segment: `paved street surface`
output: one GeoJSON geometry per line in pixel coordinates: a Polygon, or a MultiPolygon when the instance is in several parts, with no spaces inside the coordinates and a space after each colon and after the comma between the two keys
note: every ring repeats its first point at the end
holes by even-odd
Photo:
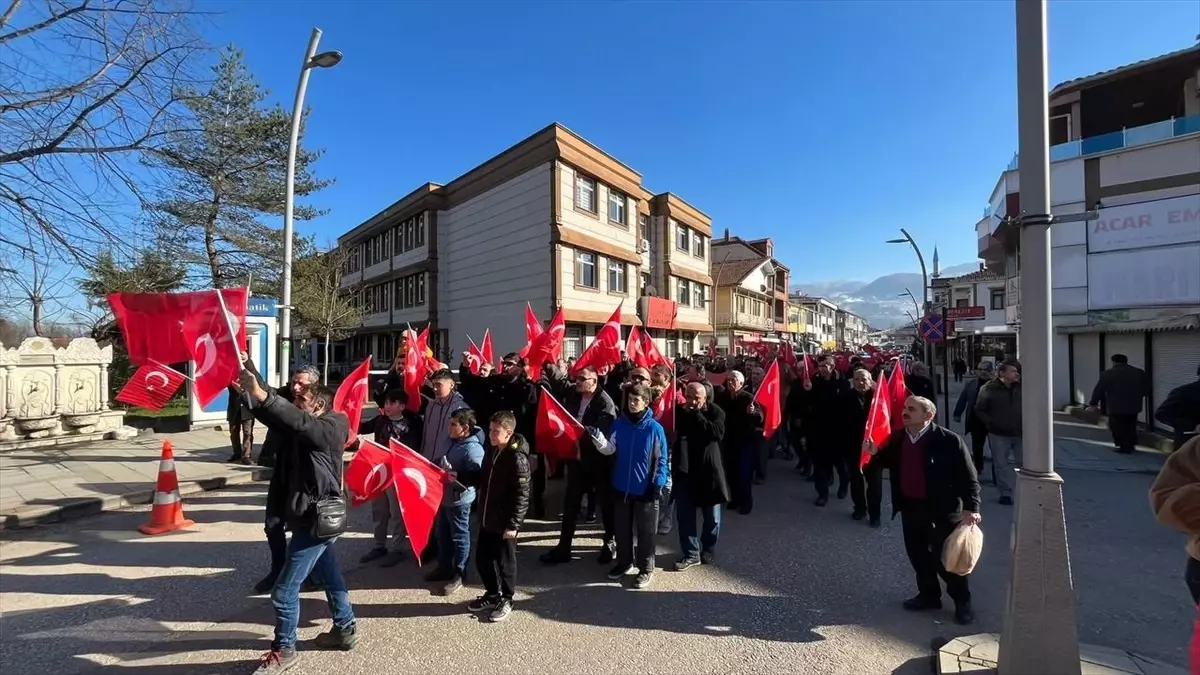
{"type": "MultiPolygon", "coordinates": [[[[257,468],[225,463],[230,454],[228,433],[208,428],[184,433],[143,435],[128,441],[104,441],[66,446],[0,452],[0,528],[68,518],[150,501],[156,482],[163,439],[170,439],[174,448],[181,491],[185,493],[249,482],[261,473],[257,468]]],[[[259,441],[266,432],[258,430],[259,441]]]]}
{"type": "MultiPolygon", "coordinates": [[[[647,591],[626,590],[603,579],[604,569],[588,557],[561,568],[541,568],[535,558],[555,541],[556,524],[531,522],[520,540],[521,590],[515,615],[505,624],[479,624],[462,607],[479,590],[471,588],[450,599],[431,597],[413,563],[389,570],[356,563],[369,544],[369,508],[354,511],[353,532],[338,543],[359,619],[360,645],[349,654],[306,651],[295,673],[580,672],[715,673],[719,672],[930,673],[930,639],[1000,630],[1006,585],[1011,509],[997,505],[994,489],[985,488],[985,555],[972,579],[979,624],[966,629],[954,625],[949,611],[912,616],[898,607],[914,591],[897,520],[876,531],[850,519],[848,501],[816,509],[812,487],[777,460],[768,485],[759,488],[754,515],[727,517],[716,565],[680,573],[660,572],[647,591]]],[[[265,486],[260,483],[188,498],[187,515],[198,523],[192,531],[148,539],[135,531],[146,518],[145,507],[27,530],[5,531],[0,543],[0,653],[4,675],[97,673],[216,674],[249,672],[268,643],[273,618],[268,601],[247,591],[267,565],[261,522],[265,486]]],[[[1082,642],[1129,648],[1170,663],[1183,664],[1193,610],[1182,582],[1184,540],[1154,523],[1145,497],[1160,456],[1120,457],[1102,445],[1064,439],[1057,444],[1063,467],[1082,642]]],[[[309,640],[329,623],[323,596],[309,594],[302,605],[301,640],[309,640]]],[[[673,536],[660,540],[659,565],[670,564],[678,547],[673,536]]]]}

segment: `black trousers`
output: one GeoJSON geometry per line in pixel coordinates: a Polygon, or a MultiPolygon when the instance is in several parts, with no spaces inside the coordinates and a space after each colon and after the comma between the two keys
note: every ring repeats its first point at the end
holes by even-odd
{"type": "Polygon", "coordinates": [[[940,578],[945,582],[947,595],[958,604],[971,602],[967,577],[947,572],[941,562],[944,543],[956,524],[943,517],[933,516],[923,502],[905,502],[901,511],[902,527],[905,549],[915,573],[919,595],[929,598],[941,598],[940,578]]]}
{"type": "Polygon", "coordinates": [[[614,507],[617,563],[622,566],[635,565],[642,573],[649,573],[655,570],[658,516],[658,503],[657,499],[643,500],[623,496],[614,500],[614,507]]]}
{"type": "Polygon", "coordinates": [[[250,459],[252,454],[253,444],[254,418],[242,421],[230,421],[229,424],[230,441],[232,450],[232,458],[237,459],[250,459]]]}
{"type": "Polygon", "coordinates": [[[611,484],[611,472],[606,463],[590,466],[577,461],[566,463],[566,482],[559,547],[567,551],[571,549],[584,496],[589,494],[589,512],[594,511],[596,504],[590,500],[598,501],[604,532],[604,541],[606,545],[614,539],[614,517],[611,484]]]}
{"type": "Polygon", "coordinates": [[[536,518],[540,519],[544,517],[545,510],[544,503],[544,495],[547,484],[547,471],[545,457],[537,455],[536,469],[531,473],[531,515],[536,518]]]}
{"type": "Polygon", "coordinates": [[[517,569],[516,550],[516,539],[506,540],[501,533],[497,533],[481,528],[478,535],[475,549],[476,563],[480,578],[488,595],[502,597],[511,601],[514,595],[517,569]]]}
{"type": "Polygon", "coordinates": [[[820,445],[811,449],[814,460],[814,483],[819,497],[828,499],[831,479],[836,471],[838,478],[839,491],[850,482],[850,475],[844,452],[840,452],[831,442],[822,441],[820,445]]]}
{"type": "Polygon", "coordinates": [[[1109,414],[1108,419],[1108,424],[1114,443],[1118,449],[1131,451],[1136,448],[1138,436],[1136,414],[1109,414]]]}
{"type": "Polygon", "coordinates": [[[850,493],[855,511],[865,513],[872,519],[880,519],[883,493],[882,480],[882,468],[874,463],[869,463],[864,469],[860,467],[861,451],[855,451],[853,458],[847,455],[846,460],[849,475],[850,487],[850,493]]]}
{"type": "Polygon", "coordinates": [[[981,428],[972,428],[968,430],[971,440],[971,452],[972,460],[978,474],[982,478],[984,462],[984,454],[987,438],[987,432],[981,428]]]}

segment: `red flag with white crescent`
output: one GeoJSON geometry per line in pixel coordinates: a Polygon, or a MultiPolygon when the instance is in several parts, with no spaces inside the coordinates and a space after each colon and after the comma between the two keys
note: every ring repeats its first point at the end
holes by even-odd
{"type": "Polygon", "coordinates": [[[357,451],[345,468],[344,481],[351,498],[352,505],[357,506],[373,500],[385,494],[393,484],[392,451],[366,438],[361,438],[357,451]]]}
{"type": "Polygon", "coordinates": [[[190,314],[184,318],[181,333],[195,365],[193,385],[196,396],[202,408],[208,405],[238,379],[242,368],[239,345],[236,341],[236,330],[233,326],[221,294],[217,291],[210,291],[206,293],[207,303],[196,301],[190,314]]]}
{"type": "Polygon", "coordinates": [[[409,405],[414,410],[419,410],[421,405],[421,389],[426,373],[426,356],[423,349],[418,348],[419,342],[416,334],[410,327],[405,334],[405,343],[407,347],[405,355],[404,376],[404,388],[409,400],[409,405]]]}
{"type": "Polygon", "coordinates": [[[434,525],[434,521],[442,501],[444,485],[448,478],[447,472],[410,448],[394,439],[390,439],[389,444],[392,454],[393,479],[405,527],[415,555],[420,563],[420,557],[427,545],[434,525]]]}
{"type": "Polygon", "coordinates": [[[483,361],[492,365],[495,366],[495,361],[492,338],[490,332],[490,328],[486,329],[482,340],[481,351],[481,357],[483,361]]]}
{"type": "Polygon", "coordinates": [[[518,355],[522,358],[526,358],[535,341],[544,331],[541,323],[532,309],[531,305],[527,302],[525,317],[527,343],[520,351],[518,355]]]}
{"type": "Polygon", "coordinates": [[[675,411],[677,394],[676,382],[673,378],[670,383],[653,403],[650,408],[655,419],[662,425],[669,439],[674,435],[675,411]]]}
{"type": "Polygon", "coordinates": [[[889,397],[890,417],[892,428],[897,429],[903,426],[902,417],[903,408],[908,396],[908,389],[906,384],[904,370],[902,362],[897,361],[892,370],[890,377],[887,382],[886,390],[890,392],[889,397]]]}
{"type": "Polygon", "coordinates": [[[174,395],[186,378],[183,374],[169,367],[150,364],[140,366],[114,399],[127,404],[155,411],[161,410],[174,395]]]}
{"type": "Polygon", "coordinates": [[[372,359],[368,356],[340,385],[335,395],[333,403],[333,411],[345,414],[349,421],[349,436],[346,442],[347,447],[355,440],[362,415],[362,411],[366,403],[369,392],[369,369],[372,359]]]}
{"type": "Polygon", "coordinates": [[[636,367],[651,367],[646,364],[646,355],[642,352],[641,338],[641,330],[637,325],[631,327],[629,335],[626,342],[625,351],[626,356],[636,367]]]}
{"type": "Polygon", "coordinates": [[[770,365],[754,397],[755,403],[762,408],[764,419],[764,437],[770,438],[781,424],[782,420],[782,411],[780,403],[780,378],[779,363],[776,359],[770,365]]]}
{"type": "Polygon", "coordinates": [[[587,433],[584,428],[545,388],[541,386],[535,431],[536,446],[540,454],[562,460],[574,460],[579,458],[579,443],[587,433]]]}
{"type": "Polygon", "coordinates": [[[540,378],[543,365],[548,362],[552,363],[560,359],[565,335],[565,319],[562,308],[559,308],[546,330],[538,334],[527,347],[523,356],[526,360],[526,367],[528,376],[535,381],[540,378]]]}
{"type": "Polygon", "coordinates": [[[482,352],[472,339],[468,336],[469,345],[466,358],[469,369],[472,375],[478,376],[483,362],[485,361],[482,352]]]}
{"type": "Polygon", "coordinates": [[[587,347],[572,367],[569,374],[573,377],[584,367],[591,367],[597,369],[607,366],[618,365],[621,361],[620,338],[623,300],[606,323],[598,330],[594,339],[587,347]]]}
{"type": "MultiPolygon", "coordinates": [[[[113,293],[106,297],[123,336],[130,361],[139,366],[145,365],[181,363],[192,359],[192,346],[187,343],[181,329],[188,316],[201,311],[213,304],[214,291],[195,291],[180,293],[113,293]]],[[[245,318],[247,311],[249,292],[245,287],[221,289],[220,297],[229,315],[239,350],[246,344],[245,318]]]]}
{"type": "Polygon", "coordinates": [[[880,382],[876,385],[867,422],[864,429],[864,434],[860,456],[860,468],[865,467],[871,456],[868,450],[868,442],[879,448],[883,447],[892,431],[890,398],[891,394],[887,376],[882,376],[880,382]]]}

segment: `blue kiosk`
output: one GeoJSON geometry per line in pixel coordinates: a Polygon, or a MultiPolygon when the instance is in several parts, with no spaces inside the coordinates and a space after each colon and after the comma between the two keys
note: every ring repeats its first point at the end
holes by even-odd
{"type": "MultiPolygon", "coordinates": [[[[246,322],[246,331],[249,348],[248,352],[255,366],[271,386],[279,386],[277,349],[279,332],[278,311],[278,301],[273,298],[253,296],[249,299],[246,322]]],[[[192,429],[216,426],[225,424],[228,404],[228,391],[224,392],[207,406],[201,407],[189,388],[189,401],[190,425],[192,429]]],[[[188,363],[189,376],[194,375],[195,363],[188,363]]]]}

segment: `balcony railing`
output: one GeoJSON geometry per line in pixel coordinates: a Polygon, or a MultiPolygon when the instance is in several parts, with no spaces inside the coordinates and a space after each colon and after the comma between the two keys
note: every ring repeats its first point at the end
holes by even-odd
{"type": "Polygon", "coordinates": [[[735,312],[717,312],[715,315],[715,323],[717,326],[752,329],[750,330],[758,330],[769,331],[774,329],[774,324],[772,318],[768,317],[755,316],[749,313],[735,312]]]}
{"type": "MultiPolygon", "coordinates": [[[[1191,115],[1091,137],[1051,146],[1049,150],[1050,161],[1055,162],[1153,143],[1195,133],[1200,133],[1200,115],[1191,115]]],[[[1019,156],[1015,155],[1006,170],[1016,170],[1019,166],[1019,156]]]]}

